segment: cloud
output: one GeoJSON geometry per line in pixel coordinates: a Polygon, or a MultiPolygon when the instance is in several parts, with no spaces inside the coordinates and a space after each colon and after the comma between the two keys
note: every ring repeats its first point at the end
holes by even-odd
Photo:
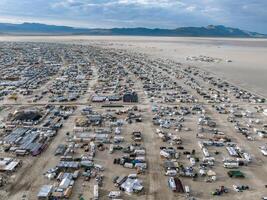
{"type": "Polygon", "coordinates": [[[194,12],[195,11],[197,7],[194,5],[186,7],[186,10],[190,12],[194,12]]]}

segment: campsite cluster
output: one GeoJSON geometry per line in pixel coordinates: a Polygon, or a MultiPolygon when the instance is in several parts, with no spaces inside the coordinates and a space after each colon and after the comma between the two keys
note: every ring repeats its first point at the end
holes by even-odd
{"type": "Polygon", "coordinates": [[[0,176],[1,198],[36,199],[145,199],[149,197],[156,199],[209,199],[219,195],[226,199],[253,197],[258,200],[266,195],[266,163],[267,147],[266,142],[267,126],[265,98],[232,84],[196,67],[191,67],[168,60],[152,59],[143,54],[129,53],[122,50],[81,45],[37,43],[2,43],[0,51],[0,92],[1,98],[0,129],[0,176]]]}

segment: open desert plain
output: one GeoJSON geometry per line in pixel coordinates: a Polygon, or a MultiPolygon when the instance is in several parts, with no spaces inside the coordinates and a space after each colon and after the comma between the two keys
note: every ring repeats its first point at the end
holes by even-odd
{"type": "Polygon", "coordinates": [[[94,36],[0,36],[0,199],[7,200],[61,199],[82,200],[99,199],[150,200],[197,199],[201,200],[214,199],[231,200],[235,199],[252,200],[267,198],[267,39],[166,37],[94,36]]]}

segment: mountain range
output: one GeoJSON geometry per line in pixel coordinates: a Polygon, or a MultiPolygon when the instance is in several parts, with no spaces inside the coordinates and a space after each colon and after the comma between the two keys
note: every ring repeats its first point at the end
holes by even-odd
{"type": "Polygon", "coordinates": [[[157,28],[153,29],[140,27],[136,28],[113,28],[109,29],[95,28],[75,28],[67,26],[63,26],[49,25],[37,23],[24,23],[20,24],[0,23],[0,34],[5,35],[68,35],[114,35],[123,36],[121,35],[130,36],[170,36],[177,37],[181,36],[188,37],[231,37],[254,38],[267,38],[267,35],[258,33],[241,30],[237,28],[226,27],[222,25],[210,25],[206,27],[184,27],[173,29],[163,29],[157,28]]]}

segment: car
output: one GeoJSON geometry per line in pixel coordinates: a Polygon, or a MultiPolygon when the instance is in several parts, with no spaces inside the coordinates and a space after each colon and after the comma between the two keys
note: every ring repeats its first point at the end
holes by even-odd
{"type": "Polygon", "coordinates": [[[237,192],[242,192],[242,191],[237,185],[233,185],[233,189],[237,192]]]}
{"type": "Polygon", "coordinates": [[[234,178],[245,178],[244,172],[243,174],[242,172],[237,170],[238,171],[232,170],[230,171],[227,172],[227,173],[229,177],[234,178]]]}

